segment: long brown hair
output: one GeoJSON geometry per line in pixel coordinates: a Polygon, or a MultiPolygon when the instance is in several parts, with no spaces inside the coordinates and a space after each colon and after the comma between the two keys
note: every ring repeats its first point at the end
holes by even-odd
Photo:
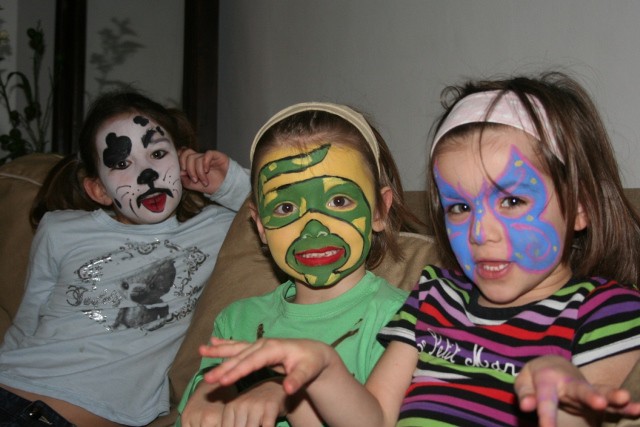
{"type": "MultiPolygon", "coordinates": [[[[596,107],[586,90],[575,80],[564,73],[549,72],[536,77],[525,76],[487,81],[470,81],[463,85],[447,87],[443,92],[445,112],[435,126],[436,132],[457,102],[473,93],[498,90],[516,94],[527,110],[530,118],[541,136],[537,149],[541,163],[553,182],[563,214],[567,222],[565,246],[561,261],[569,264],[576,277],[601,276],[629,284],[640,283],[640,217],[624,193],[617,163],[607,131],[596,107]],[[542,121],[528,96],[534,96],[545,109],[562,161],[554,153],[546,136],[542,121]],[[573,221],[581,204],[588,218],[588,226],[584,231],[574,232],[573,221]]],[[[433,167],[440,148],[440,142],[429,161],[428,208],[437,241],[443,249],[443,259],[448,266],[457,266],[456,260],[447,238],[443,211],[436,186],[433,167]]],[[[468,128],[450,131],[445,137],[472,129],[468,128]]]]}

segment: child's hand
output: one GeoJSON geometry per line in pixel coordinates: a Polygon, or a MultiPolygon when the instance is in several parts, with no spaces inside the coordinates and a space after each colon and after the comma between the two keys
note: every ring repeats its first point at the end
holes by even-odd
{"type": "Polygon", "coordinates": [[[222,426],[222,417],[225,407],[225,402],[229,401],[238,396],[234,387],[221,387],[201,382],[189,399],[185,407],[180,416],[181,426],[185,427],[222,426]]]}
{"type": "Polygon", "coordinates": [[[230,426],[231,427],[240,425],[247,426],[254,426],[271,427],[275,426],[275,422],[278,417],[285,414],[285,403],[288,396],[285,394],[281,384],[276,380],[270,380],[261,383],[242,393],[232,400],[226,403],[222,415],[222,427],[230,426]]]}
{"type": "Polygon", "coordinates": [[[562,357],[556,356],[543,356],[535,359],[526,364],[516,379],[514,386],[520,402],[520,408],[526,412],[537,410],[540,427],[555,427],[559,409],[572,414],[583,414],[587,412],[609,412],[622,414],[626,416],[640,416],[640,403],[630,402],[630,394],[625,390],[609,386],[599,386],[591,385],[584,377],[578,368],[562,357]]]}
{"type": "Polygon", "coordinates": [[[199,351],[203,357],[219,357],[226,358],[225,362],[205,374],[204,380],[209,383],[219,383],[223,385],[230,385],[250,373],[263,368],[268,367],[286,375],[283,386],[287,394],[293,394],[316,377],[331,364],[334,357],[340,358],[331,347],[323,343],[311,340],[277,339],[261,339],[252,344],[211,338],[211,346],[202,346],[199,351]]]}
{"type": "Polygon", "coordinates": [[[218,151],[210,150],[203,153],[199,153],[191,149],[186,149],[180,152],[179,157],[181,172],[181,179],[183,187],[192,190],[208,194],[212,194],[219,189],[226,176],[229,165],[229,159],[227,155],[218,151]]]}

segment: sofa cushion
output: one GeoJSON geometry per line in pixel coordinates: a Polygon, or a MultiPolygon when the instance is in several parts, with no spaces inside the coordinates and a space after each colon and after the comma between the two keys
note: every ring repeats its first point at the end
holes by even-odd
{"type": "Polygon", "coordinates": [[[33,233],[29,221],[29,214],[32,203],[44,179],[51,168],[61,157],[54,154],[31,154],[14,160],[0,167],[0,226],[0,288],[0,341],[14,316],[20,303],[23,293],[29,253],[33,233]]]}

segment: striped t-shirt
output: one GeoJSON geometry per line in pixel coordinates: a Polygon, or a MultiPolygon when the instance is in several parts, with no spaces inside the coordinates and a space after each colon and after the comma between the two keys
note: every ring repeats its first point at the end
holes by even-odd
{"type": "Polygon", "coordinates": [[[420,353],[418,363],[401,408],[398,426],[473,426],[538,425],[534,414],[524,414],[519,411],[513,385],[515,378],[527,361],[545,354],[561,355],[580,366],[621,353],[640,348],[640,293],[605,279],[572,280],[547,299],[519,307],[489,308],[478,305],[478,292],[468,278],[460,273],[427,266],[404,305],[378,336],[383,345],[394,339],[417,347],[420,353]]]}

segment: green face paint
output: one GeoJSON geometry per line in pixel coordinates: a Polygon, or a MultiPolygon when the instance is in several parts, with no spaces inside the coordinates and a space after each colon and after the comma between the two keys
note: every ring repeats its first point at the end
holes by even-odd
{"type": "Polygon", "coordinates": [[[293,156],[284,156],[281,149],[268,156],[270,160],[263,166],[259,174],[258,193],[258,210],[270,250],[277,264],[291,276],[312,286],[331,286],[363,265],[370,250],[372,231],[373,182],[358,153],[350,149],[323,145],[310,152],[293,156]]]}

